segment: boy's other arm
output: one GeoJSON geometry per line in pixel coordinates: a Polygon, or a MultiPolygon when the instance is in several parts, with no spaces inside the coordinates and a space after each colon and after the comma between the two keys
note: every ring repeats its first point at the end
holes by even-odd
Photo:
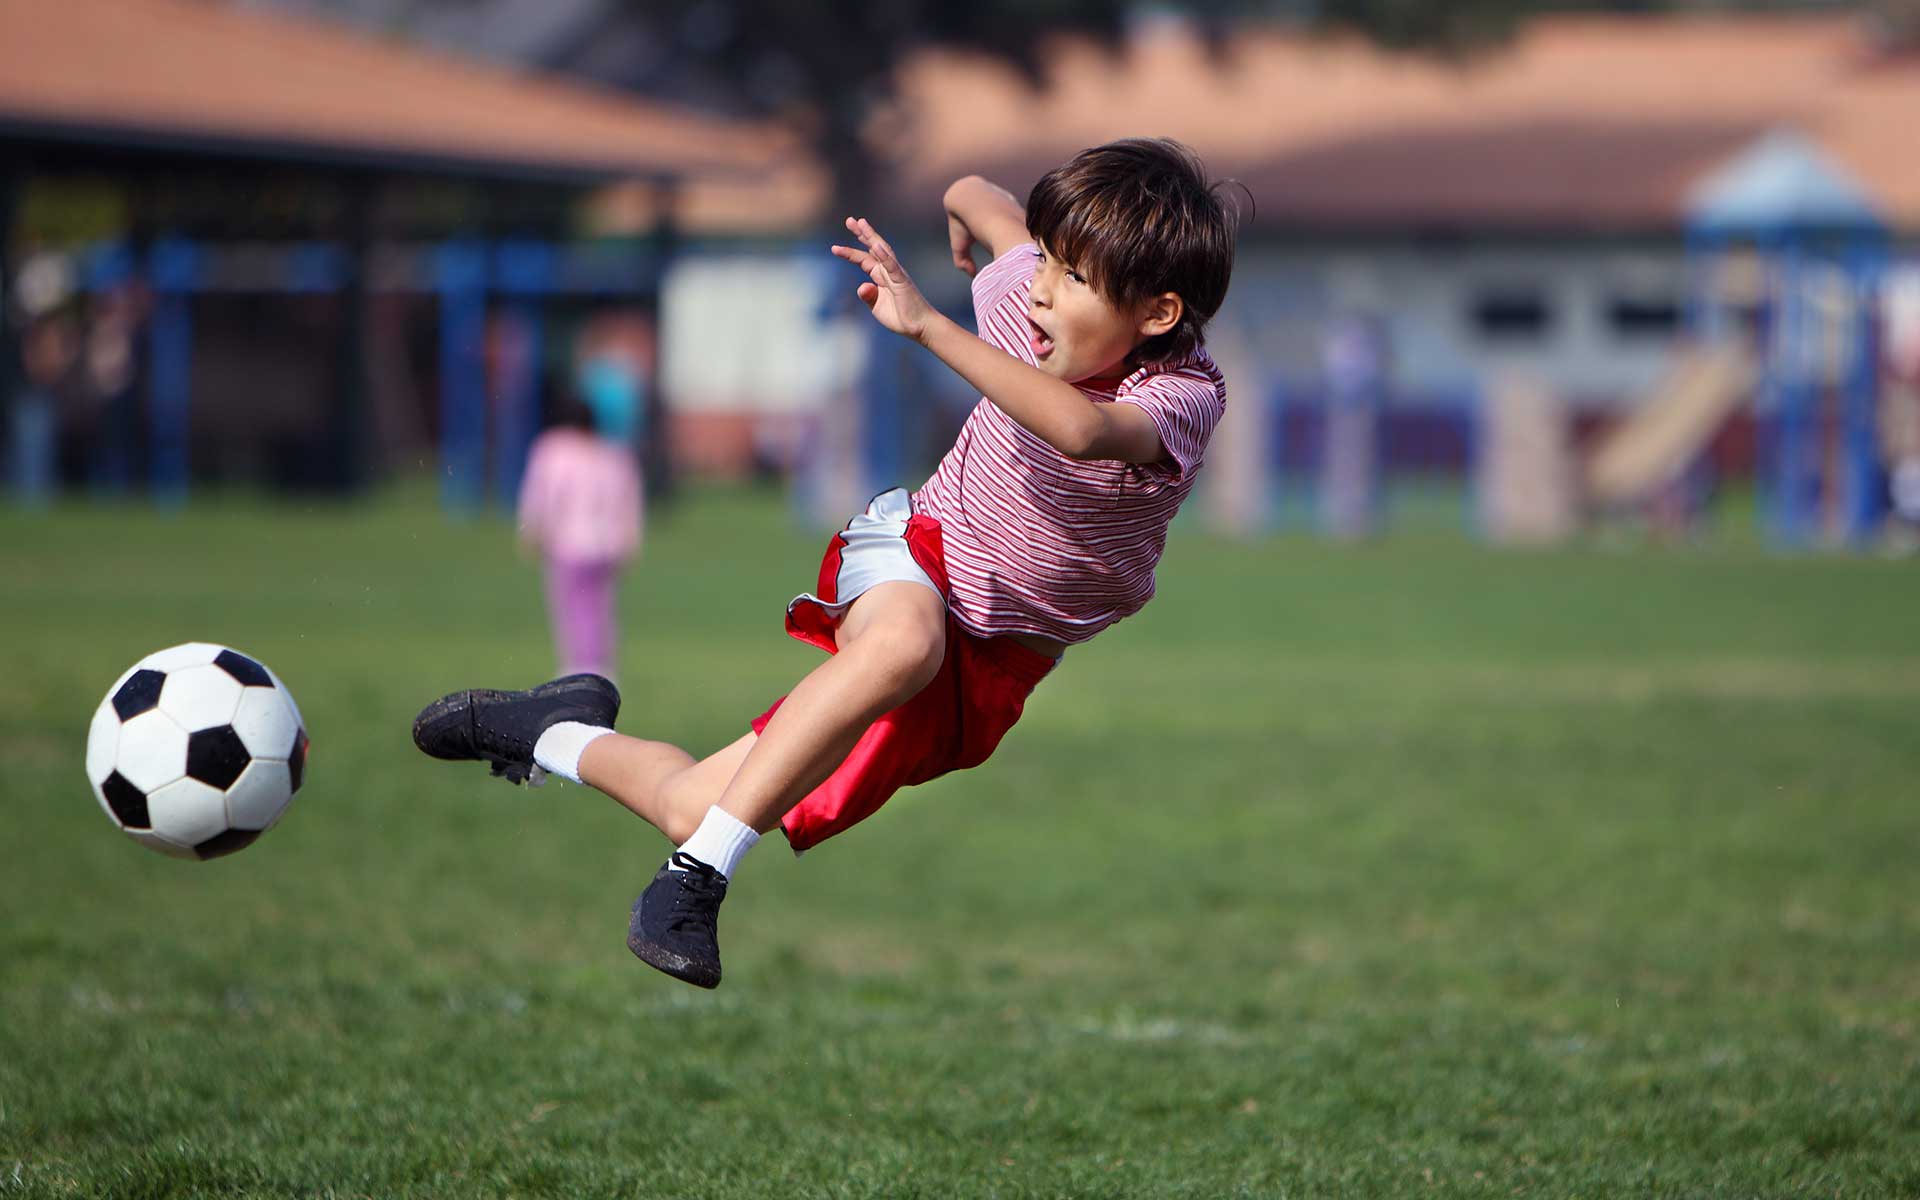
{"type": "Polygon", "coordinates": [[[1024,206],[1009,192],[978,175],[970,175],[955,181],[946,191],[943,202],[947,214],[950,245],[955,265],[971,277],[977,269],[971,255],[971,246],[977,242],[986,247],[990,259],[997,259],[1009,249],[1032,240],[1026,227],[1024,206]]]}

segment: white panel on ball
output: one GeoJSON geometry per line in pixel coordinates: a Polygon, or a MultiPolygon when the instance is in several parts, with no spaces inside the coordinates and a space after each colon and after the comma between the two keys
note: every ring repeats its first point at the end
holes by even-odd
{"type": "Polygon", "coordinates": [[[126,834],[143,845],[173,857],[187,859],[197,859],[197,856],[190,847],[180,845],[164,837],[146,831],[126,830],[126,834]]]}
{"type": "Polygon", "coordinates": [[[114,769],[119,740],[120,720],[110,701],[101,704],[94,714],[89,730],[86,752],[86,771],[89,782],[97,786],[105,780],[114,769]]]}
{"type": "Polygon", "coordinates": [[[149,655],[136,664],[137,669],[149,669],[168,672],[188,667],[211,664],[224,647],[214,644],[193,642],[179,645],[161,650],[149,655]]]}
{"type": "Polygon", "coordinates": [[[227,724],[233,716],[243,689],[240,683],[219,666],[207,665],[176,670],[168,674],[160,694],[159,707],[189,732],[227,724]]]}
{"type": "Polygon", "coordinates": [[[304,728],[305,722],[291,691],[274,671],[263,663],[262,665],[272,679],[275,686],[286,699],[293,712],[294,718],[300,727],[304,728]]]}
{"type": "Polygon", "coordinates": [[[253,757],[285,760],[291,751],[298,726],[298,714],[289,694],[279,687],[269,688],[250,687],[243,689],[231,724],[253,757]]]}
{"type": "Polygon", "coordinates": [[[243,830],[266,830],[272,827],[287,808],[291,793],[290,771],[286,762],[256,758],[227,790],[226,798],[229,826],[243,830]]]}
{"type": "Polygon", "coordinates": [[[123,724],[119,734],[116,766],[121,775],[140,790],[150,793],[160,787],[179,779],[185,774],[188,733],[163,712],[156,709],[141,714],[123,724]]]}
{"type": "Polygon", "coordinates": [[[147,800],[153,830],[167,838],[190,847],[221,833],[227,828],[227,813],[224,794],[220,790],[194,779],[182,779],[149,794],[147,800]]]}

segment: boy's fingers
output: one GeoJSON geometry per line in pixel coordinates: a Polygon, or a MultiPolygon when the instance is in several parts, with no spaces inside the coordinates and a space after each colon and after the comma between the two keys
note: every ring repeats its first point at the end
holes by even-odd
{"type": "Polygon", "coordinates": [[[890,282],[886,275],[884,266],[877,257],[866,252],[844,247],[834,247],[834,253],[868,272],[876,281],[884,284],[890,282]]]}
{"type": "Polygon", "coordinates": [[[885,239],[864,218],[859,221],[862,239],[877,253],[891,257],[892,251],[885,239]]]}
{"type": "Polygon", "coordinates": [[[875,284],[885,287],[891,287],[893,283],[892,275],[884,261],[875,254],[849,247],[835,245],[831,247],[832,253],[858,266],[869,274],[875,284]]]}

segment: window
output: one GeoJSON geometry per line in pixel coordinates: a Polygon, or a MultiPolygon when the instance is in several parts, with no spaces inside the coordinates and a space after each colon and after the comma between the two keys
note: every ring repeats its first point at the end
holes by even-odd
{"type": "Polygon", "coordinates": [[[1474,328],[1483,340],[1493,342],[1532,342],[1544,340],[1551,331],[1553,315],[1546,296],[1536,288],[1506,287],[1482,291],[1474,300],[1472,315],[1474,328]]]}
{"type": "Polygon", "coordinates": [[[1608,322],[1613,335],[1620,340],[1667,339],[1677,335],[1681,325],[1681,307],[1677,300],[1670,297],[1637,295],[1633,296],[1615,296],[1608,304],[1608,322]]]}

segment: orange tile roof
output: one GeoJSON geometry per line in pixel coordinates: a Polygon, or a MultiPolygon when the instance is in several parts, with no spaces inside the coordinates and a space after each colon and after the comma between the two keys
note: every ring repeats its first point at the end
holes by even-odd
{"type": "Polygon", "coordinates": [[[1379,50],[1358,40],[1259,30],[1236,34],[1215,69],[1198,41],[1175,28],[1156,29],[1111,58],[1088,42],[1059,40],[1045,54],[1045,84],[1036,92],[1000,63],[949,51],[923,52],[901,70],[901,103],[912,134],[891,144],[900,193],[919,202],[959,174],[981,170],[1018,189],[1079,148],[1122,136],[1165,133],[1193,144],[1217,173],[1237,176],[1254,187],[1261,224],[1359,227],[1416,224],[1471,227],[1673,227],[1696,181],[1770,127],[1796,125],[1857,176],[1897,227],[1920,230],[1919,63],[1876,58],[1851,19],[1839,17],[1720,16],[1656,18],[1565,16],[1535,20],[1507,47],[1460,65],[1379,50]]]}
{"type": "Polygon", "coordinates": [[[611,91],[452,57],[385,41],[331,24],[189,0],[0,0],[0,133],[87,137],[97,140],[222,146],[244,151],[350,160],[409,161],[496,173],[608,178],[667,173],[756,171],[785,163],[796,154],[791,137],[769,125],[711,119],[611,91]]]}

